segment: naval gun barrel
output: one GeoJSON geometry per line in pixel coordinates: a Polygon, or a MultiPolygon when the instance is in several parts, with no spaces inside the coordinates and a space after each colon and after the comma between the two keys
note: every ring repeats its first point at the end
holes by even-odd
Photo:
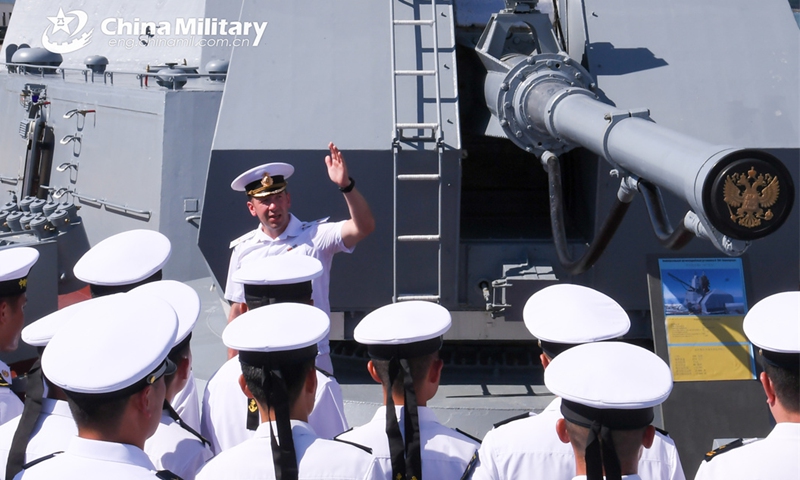
{"type": "MultiPolygon", "coordinates": [[[[741,255],[753,240],[769,235],[781,226],[790,213],[794,198],[794,187],[788,170],[778,159],[764,151],[709,143],[661,126],[650,120],[648,109],[624,110],[600,101],[590,74],[564,52],[492,55],[499,49],[491,39],[493,31],[508,31],[495,25],[488,27],[477,49],[487,69],[484,90],[487,106],[508,138],[521,148],[540,157],[547,170],[553,156],[581,146],[604,158],[624,177],[647,187],[637,187],[646,197],[655,228],[658,215],[651,210],[653,197],[660,201],[660,194],[652,189],[664,188],[686,201],[691,208],[681,227],[710,240],[720,250],[729,255],[741,255]]],[[[541,46],[553,45],[557,42],[541,40],[541,46]]],[[[672,242],[678,249],[685,241],[672,242]]],[[[620,201],[630,202],[619,193],[620,201]]],[[[539,39],[546,39],[548,35],[538,34],[539,39]]],[[[536,21],[528,24],[536,28],[536,21]]]]}
{"type": "Polygon", "coordinates": [[[563,85],[559,88],[552,82],[536,84],[527,91],[523,100],[531,122],[539,129],[546,129],[549,135],[564,142],[581,146],[603,157],[617,167],[649,181],[686,200],[694,211],[702,214],[715,229],[736,240],[753,240],[770,234],[780,225],[791,207],[792,186],[791,178],[782,163],[774,157],[762,151],[711,144],[660,126],[649,119],[649,112],[622,110],[596,100],[589,90],[563,85]],[[774,222],[777,212],[781,222],[774,222]]]}

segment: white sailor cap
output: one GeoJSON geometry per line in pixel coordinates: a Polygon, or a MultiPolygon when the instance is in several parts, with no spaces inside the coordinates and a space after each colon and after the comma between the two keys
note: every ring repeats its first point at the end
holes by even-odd
{"type": "Polygon", "coordinates": [[[57,331],[61,329],[68,321],[77,315],[87,304],[98,302],[113,301],[113,295],[102,297],[94,298],[70,305],[55,311],[26,326],[21,332],[21,337],[23,341],[29,345],[36,347],[43,347],[47,346],[49,342],[57,331]]]}
{"type": "Polygon", "coordinates": [[[27,288],[27,277],[31,268],[39,258],[39,253],[36,249],[29,247],[13,247],[0,250],[0,296],[11,296],[18,295],[25,292],[27,288]]]}
{"type": "Polygon", "coordinates": [[[199,316],[201,305],[199,296],[195,290],[182,282],[171,280],[162,280],[144,284],[133,289],[128,293],[135,294],[142,294],[155,296],[167,302],[173,309],[177,315],[178,323],[178,329],[174,346],[177,346],[187,339],[192,332],[195,326],[199,316]]]}
{"type": "Polygon", "coordinates": [[[438,351],[441,347],[443,334],[448,331],[451,325],[451,316],[448,310],[441,305],[424,301],[406,301],[387,305],[379,308],[364,317],[355,328],[354,337],[356,341],[367,346],[370,356],[377,359],[410,358],[421,356],[438,351]]]}
{"type": "Polygon", "coordinates": [[[158,231],[140,229],[123,232],[104,239],[85,253],[75,265],[73,271],[76,277],[90,285],[93,295],[99,295],[126,291],[145,281],[160,280],[160,271],[170,257],[171,247],[169,239],[158,231]]]}
{"type": "Polygon", "coordinates": [[[653,407],[664,402],[671,392],[673,383],[670,369],[664,361],[654,354],[640,347],[620,342],[600,342],[582,344],[563,352],[551,361],[544,374],[545,384],[550,391],[561,398],[561,412],[567,421],[589,429],[585,454],[588,479],[602,479],[604,470],[608,478],[621,478],[621,469],[612,438],[613,430],[634,430],[646,427],[653,421],[654,415],[653,407]]]}
{"type": "Polygon", "coordinates": [[[322,263],[317,258],[299,254],[287,254],[261,258],[246,262],[232,276],[233,281],[247,285],[279,285],[294,284],[312,280],[322,275],[323,269],[322,263]]]}
{"type": "Polygon", "coordinates": [[[258,166],[250,169],[239,175],[231,184],[231,188],[236,191],[245,191],[248,196],[257,197],[264,197],[282,192],[286,189],[287,185],[286,181],[294,172],[294,167],[290,164],[279,162],[275,162],[258,166]]]}
{"type": "Polygon", "coordinates": [[[249,357],[285,352],[304,352],[308,349],[312,359],[316,354],[317,343],[323,339],[330,329],[330,322],[326,313],[317,308],[306,304],[288,303],[280,303],[249,310],[227,325],[222,334],[223,343],[230,348],[240,351],[240,360],[244,362],[249,357]]]}
{"type": "Polygon", "coordinates": [[[743,324],[744,332],[752,344],[759,348],[759,353],[766,362],[779,367],[796,370],[800,369],[800,362],[797,357],[800,352],[800,291],[790,291],[771,295],[756,303],[745,316],[743,324]]]}
{"type": "Polygon", "coordinates": [[[523,310],[524,323],[533,336],[539,339],[543,349],[551,358],[574,345],[618,338],[628,332],[630,325],[630,320],[624,309],[615,300],[600,292],[584,286],[569,284],[556,284],[545,288],[533,294],[526,303],[523,310]]]}
{"type": "Polygon", "coordinates": [[[175,312],[169,304],[159,298],[147,295],[116,294],[104,301],[87,302],[74,317],[68,320],[68,328],[60,328],[51,339],[42,356],[42,371],[51,382],[71,394],[101,395],[115,398],[129,395],[153,383],[162,376],[174,373],[175,365],[166,358],[174,343],[178,324],[175,312]]]}
{"type": "Polygon", "coordinates": [[[610,409],[626,410],[647,408],[661,404],[670,394],[672,387],[672,375],[669,367],[662,359],[646,349],[625,343],[612,341],[582,344],[568,350],[552,360],[544,374],[545,384],[550,391],[563,399],[601,410],[610,409]]]}
{"type": "Polygon", "coordinates": [[[321,262],[317,259],[309,256],[298,254],[287,254],[256,259],[245,263],[232,276],[233,281],[243,284],[244,295],[248,308],[257,308],[264,305],[286,302],[306,303],[310,302],[313,291],[312,280],[321,276],[323,268],[321,262]]]}

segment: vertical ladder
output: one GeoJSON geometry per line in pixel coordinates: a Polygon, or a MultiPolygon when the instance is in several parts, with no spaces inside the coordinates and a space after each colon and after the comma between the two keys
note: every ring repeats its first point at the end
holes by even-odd
{"type": "MultiPolygon", "coordinates": [[[[430,0],[431,10],[431,17],[427,19],[399,20],[395,19],[395,4],[398,0],[391,0],[390,12],[393,128],[392,137],[394,186],[393,205],[393,302],[413,300],[440,301],[442,290],[442,200],[443,142],[438,42],[436,0],[430,0]],[[398,213],[398,182],[436,182],[438,189],[438,230],[435,234],[413,235],[399,235],[397,224],[398,213]],[[437,289],[436,293],[420,292],[398,292],[398,242],[434,242],[438,244],[437,263],[437,289]],[[401,76],[411,76],[415,77],[434,76],[436,123],[398,122],[398,104],[397,79],[401,76]],[[434,65],[432,70],[398,70],[396,66],[397,59],[396,28],[405,26],[418,27],[431,27],[434,65]],[[398,166],[401,142],[435,142],[438,159],[437,173],[424,173],[398,174],[398,166]],[[424,132],[415,136],[405,136],[407,129],[424,132]]],[[[421,41],[415,45],[415,58],[422,58],[421,41]]],[[[418,98],[412,98],[413,103],[418,103],[418,98]]],[[[424,120],[424,103],[422,113],[424,120]]]]}

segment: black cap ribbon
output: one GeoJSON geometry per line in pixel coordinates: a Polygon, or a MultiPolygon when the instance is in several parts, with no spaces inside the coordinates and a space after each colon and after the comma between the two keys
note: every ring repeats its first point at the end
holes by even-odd
{"type": "Polygon", "coordinates": [[[28,372],[28,386],[22,415],[12,441],[9,452],[5,478],[11,479],[21,471],[25,461],[26,451],[30,438],[42,409],[42,400],[44,393],[43,377],[41,367],[41,359],[37,359],[28,372]]]}
{"type": "Polygon", "coordinates": [[[387,386],[386,423],[386,431],[389,442],[393,476],[393,480],[421,480],[422,478],[418,406],[409,364],[407,360],[392,358],[389,362],[389,382],[387,386]],[[404,421],[405,439],[402,438],[397,419],[392,395],[393,387],[402,371],[404,384],[404,421]]]}

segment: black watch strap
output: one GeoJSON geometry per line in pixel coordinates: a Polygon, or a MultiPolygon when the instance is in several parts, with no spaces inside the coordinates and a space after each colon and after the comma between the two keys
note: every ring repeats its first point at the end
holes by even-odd
{"type": "Polygon", "coordinates": [[[355,185],[355,181],[352,177],[348,177],[350,181],[349,185],[345,187],[339,187],[339,190],[343,193],[348,193],[354,189],[355,185]]]}

